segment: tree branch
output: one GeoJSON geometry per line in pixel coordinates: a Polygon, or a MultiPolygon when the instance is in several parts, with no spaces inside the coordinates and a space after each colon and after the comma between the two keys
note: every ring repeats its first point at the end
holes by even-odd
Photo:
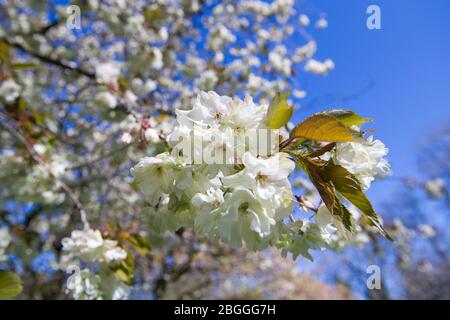
{"type": "Polygon", "coordinates": [[[45,63],[60,67],[66,70],[73,71],[85,76],[91,79],[95,79],[95,74],[85,70],[79,67],[74,67],[64,63],[60,61],[30,50],[23,46],[22,44],[14,42],[7,38],[1,39],[6,43],[12,47],[22,51],[40,60],[45,63]]]}

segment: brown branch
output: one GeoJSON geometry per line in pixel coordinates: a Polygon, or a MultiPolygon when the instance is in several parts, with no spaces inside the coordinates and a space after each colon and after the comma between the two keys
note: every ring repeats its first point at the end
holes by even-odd
{"type": "Polygon", "coordinates": [[[279,148],[280,152],[282,150],[290,144],[294,139],[295,138],[291,138],[291,137],[285,140],[280,143],[279,148]]]}
{"type": "Polygon", "coordinates": [[[91,79],[95,79],[95,74],[85,70],[79,67],[74,67],[57,60],[33,51],[25,47],[21,44],[12,41],[7,38],[1,39],[10,46],[22,51],[29,55],[30,55],[40,60],[45,63],[60,67],[66,70],[73,71],[85,76],[91,79]]]}
{"type": "Polygon", "coordinates": [[[319,157],[327,152],[331,151],[336,145],[337,144],[333,142],[326,145],[320,149],[317,150],[309,154],[308,153],[308,157],[312,158],[319,157]]]}

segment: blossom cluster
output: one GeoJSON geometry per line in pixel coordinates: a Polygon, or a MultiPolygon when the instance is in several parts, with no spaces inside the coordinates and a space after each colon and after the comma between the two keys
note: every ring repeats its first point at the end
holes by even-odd
{"type": "Polygon", "coordinates": [[[288,177],[296,165],[285,153],[277,152],[263,157],[245,143],[245,134],[250,130],[267,128],[265,117],[268,105],[256,105],[250,97],[243,100],[218,95],[213,92],[202,92],[198,96],[193,108],[189,110],[177,110],[177,124],[167,140],[172,147],[171,151],[142,159],[132,170],[136,182],[142,192],[148,196],[150,204],[148,211],[150,224],[155,231],[176,230],[183,226],[193,227],[198,233],[221,239],[235,246],[241,246],[243,241],[251,249],[261,248],[267,245],[276,223],[289,216],[293,207],[293,198],[288,177]],[[184,144],[194,145],[194,141],[199,135],[203,138],[201,144],[197,144],[194,154],[198,152],[214,153],[215,150],[221,151],[225,146],[233,151],[228,154],[235,155],[235,149],[244,149],[243,158],[236,159],[235,166],[232,162],[219,162],[213,165],[195,164],[178,149],[178,137],[185,137],[184,144]],[[217,135],[223,138],[213,140],[217,135]]]}
{"type": "Polygon", "coordinates": [[[423,186],[429,196],[434,199],[439,199],[444,198],[447,191],[447,187],[445,182],[446,181],[441,178],[434,178],[436,179],[431,179],[426,182],[425,182],[423,186]]]}
{"type": "MultiPolygon", "coordinates": [[[[291,154],[278,151],[279,143],[288,137],[282,129],[269,139],[268,154],[250,147],[248,132],[257,129],[268,129],[268,104],[255,104],[252,98],[247,97],[243,100],[219,95],[214,92],[201,92],[191,109],[176,110],[176,125],[167,138],[169,150],[152,157],[144,157],[132,170],[135,185],[147,196],[148,203],[146,216],[151,232],[175,231],[183,227],[193,228],[198,234],[221,240],[235,247],[239,247],[244,243],[250,250],[260,250],[268,246],[276,246],[296,256],[301,255],[312,259],[308,249],[322,249],[342,240],[336,232],[340,225],[324,204],[299,201],[300,206],[316,212],[312,218],[293,220],[295,198],[288,178],[295,169],[295,163],[291,154]],[[222,161],[210,162],[194,161],[204,154],[218,154],[222,161]],[[243,153],[235,152],[242,149],[243,153]]],[[[336,148],[322,156],[346,169],[358,179],[362,190],[368,189],[373,179],[389,175],[390,169],[385,156],[388,152],[383,143],[370,137],[366,141],[337,143],[336,148]]],[[[358,213],[353,213],[353,219],[358,219],[358,213]]],[[[367,239],[354,240],[355,242],[363,242],[367,239]]]]}
{"type": "Polygon", "coordinates": [[[75,272],[69,279],[67,285],[67,293],[71,294],[74,299],[86,299],[90,300],[97,299],[126,299],[130,288],[114,276],[109,267],[116,266],[122,261],[127,258],[127,252],[118,245],[117,241],[103,238],[99,230],[86,228],[83,230],[73,230],[71,236],[62,240],[63,252],[62,266],[68,270],[75,272]],[[89,268],[80,269],[83,264],[87,264],[91,266],[97,264],[100,270],[98,273],[92,273],[89,268]]]}

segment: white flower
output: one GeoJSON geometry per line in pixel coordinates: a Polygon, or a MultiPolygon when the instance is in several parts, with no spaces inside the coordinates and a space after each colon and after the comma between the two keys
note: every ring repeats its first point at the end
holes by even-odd
{"type": "Polygon", "coordinates": [[[21,92],[21,86],[16,83],[13,79],[9,79],[7,80],[2,82],[0,86],[0,97],[2,97],[7,103],[11,103],[15,101],[19,96],[21,92]]]}
{"type": "Polygon", "coordinates": [[[156,81],[150,79],[145,82],[144,87],[147,93],[153,92],[157,87],[157,85],[158,85],[156,81]]]}
{"type": "Polygon", "coordinates": [[[96,78],[98,83],[105,84],[116,84],[118,79],[120,75],[120,70],[117,64],[110,62],[106,62],[104,63],[100,63],[96,66],[95,71],[96,78]]]}
{"type": "Polygon", "coordinates": [[[100,106],[110,108],[112,109],[116,107],[117,105],[117,101],[116,96],[107,91],[102,91],[104,92],[100,92],[94,97],[94,101],[100,106]]]}
{"type": "Polygon", "coordinates": [[[127,106],[132,107],[136,106],[137,100],[138,102],[138,97],[130,90],[126,90],[124,94],[124,101],[127,106]]]}
{"type": "Polygon", "coordinates": [[[432,179],[428,181],[423,185],[429,196],[435,199],[440,199],[444,197],[445,196],[446,188],[446,184],[444,180],[440,178],[435,178],[437,179],[432,179]]]}
{"type": "Polygon", "coordinates": [[[267,111],[268,105],[263,104],[261,105],[256,105],[253,100],[250,96],[246,96],[244,100],[236,99],[230,102],[227,106],[227,111],[219,121],[220,123],[228,126],[236,130],[246,130],[255,129],[263,127],[262,123],[265,117],[267,111]]]}
{"type": "Polygon", "coordinates": [[[299,22],[301,26],[308,26],[310,22],[310,20],[308,16],[304,14],[301,14],[299,17],[299,22]]]}
{"type": "Polygon", "coordinates": [[[299,63],[303,61],[308,58],[311,58],[315,53],[317,49],[317,43],[313,40],[309,40],[308,43],[296,49],[293,57],[293,61],[297,63],[299,63]]]}
{"type": "Polygon", "coordinates": [[[153,197],[157,201],[160,194],[164,192],[169,193],[174,183],[174,174],[175,162],[168,154],[161,154],[156,157],[147,157],[141,160],[131,171],[137,185],[144,194],[153,197]]]}
{"type": "Polygon", "coordinates": [[[227,195],[222,206],[224,208],[218,221],[218,226],[220,237],[235,247],[240,247],[244,240],[250,250],[254,250],[264,245],[264,238],[270,236],[272,226],[275,225],[275,219],[270,214],[269,209],[262,204],[250,190],[242,188],[235,188],[233,192],[227,195]]]}
{"type": "Polygon", "coordinates": [[[323,62],[318,61],[314,59],[309,59],[305,65],[303,70],[307,71],[320,75],[324,75],[328,73],[329,71],[333,70],[335,66],[333,61],[329,59],[327,59],[323,62]]]}
{"type": "Polygon", "coordinates": [[[228,43],[231,43],[236,41],[236,37],[228,28],[221,24],[220,24],[210,32],[208,42],[208,46],[214,51],[219,51],[223,49],[228,43]]]}
{"type": "Polygon", "coordinates": [[[203,152],[203,162],[210,164],[227,164],[234,163],[234,140],[233,131],[230,127],[222,130],[216,129],[211,129],[208,133],[203,136],[204,140],[204,146],[202,146],[203,152]]]}
{"type": "Polygon", "coordinates": [[[69,255],[88,261],[96,261],[109,263],[115,261],[119,261],[125,259],[127,255],[123,249],[117,246],[117,241],[111,240],[104,240],[99,230],[86,229],[84,230],[76,230],[72,231],[71,237],[62,239],[63,250],[69,255]]]}
{"type": "Polygon", "coordinates": [[[423,235],[428,238],[431,238],[436,236],[436,231],[432,226],[425,224],[420,224],[418,227],[419,230],[422,234],[423,235]]]}
{"type": "Polygon", "coordinates": [[[195,229],[199,234],[209,234],[213,229],[217,218],[216,214],[221,205],[224,201],[223,192],[220,188],[215,188],[211,187],[206,193],[199,193],[195,194],[192,198],[192,203],[195,208],[197,208],[198,212],[197,216],[194,223],[195,229]]]}
{"type": "Polygon", "coordinates": [[[116,285],[113,288],[111,299],[114,300],[124,300],[128,298],[130,291],[130,287],[126,285],[122,282],[118,281],[116,281],[116,285]]]}
{"type": "Polygon", "coordinates": [[[125,144],[127,144],[131,143],[132,139],[132,135],[128,132],[124,132],[121,137],[121,142],[125,144]]]}
{"type": "Polygon", "coordinates": [[[146,141],[149,143],[156,143],[160,142],[160,139],[159,134],[157,130],[153,128],[147,128],[144,133],[146,141]]]}
{"type": "Polygon", "coordinates": [[[71,275],[71,282],[68,282],[66,293],[70,294],[74,299],[79,300],[102,300],[102,294],[100,286],[101,282],[100,276],[93,273],[88,269],[84,269],[77,274],[71,275]]]}
{"type": "Polygon", "coordinates": [[[114,276],[110,270],[100,270],[99,274],[95,274],[86,268],[81,270],[76,265],[72,265],[77,267],[69,270],[75,270],[75,274],[71,275],[67,283],[66,293],[71,295],[74,300],[103,300],[107,299],[118,300],[122,300],[127,299],[130,291],[130,288],[114,276]]]}
{"type": "Polygon", "coordinates": [[[391,174],[390,166],[387,160],[384,158],[389,151],[381,141],[377,140],[374,141],[372,136],[367,139],[366,143],[337,143],[336,149],[336,153],[333,159],[335,163],[342,166],[357,177],[363,189],[365,190],[369,188],[373,180],[387,176],[391,174]]]}
{"type": "Polygon", "coordinates": [[[302,90],[293,90],[293,93],[294,97],[301,99],[302,98],[306,97],[306,91],[302,90]]]}
{"type": "Polygon", "coordinates": [[[125,259],[127,255],[127,254],[122,248],[118,247],[116,247],[114,243],[109,242],[109,249],[107,245],[106,247],[107,247],[104,253],[103,254],[106,261],[107,262],[120,261],[125,259]]]}
{"type": "Polygon", "coordinates": [[[322,18],[320,19],[316,22],[315,27],[318,29],[323,29],[327,28],[328,24],[328,21],[326,19],[322,18]]]}
{"type": "Polygon", "coordinates": [[[6,227],[2,227],[1,229],[0,227],[0,248],[4,248],[8,247],[9,244],[11,239],[10,240],[10,235],[8,230],[6,227]]]}
{"type": "Polygon", "coordinates": [[[249,74],[248,87],[250,89],[256,90],[260,89],[263,83],[264,79],[252,73],[249,74]]]}
{"type": "Polygon", "coordinates": [[[223,53],[219,51],[220,52],[216,52],[214,56],[214,62],[217,63],[222,63],[224,60],[224,55],[223,53]]]}
{"type": "Polygon", "coordinates": [[[158,233],[166,231],[176,231],[182,226],[182,222],[180,218],[176,213],[169,209],[169,205],[170,197],[166,194],[161,194],[156,205],[148,208],[146,213],[147,215],[148,224],[152,232],[156,232],[158,233]]]}
{"type": "Polygon", "coordinates": [[[183,195],[191,198],[198,193],[204,193],[212,187],[217,187],[220,182],[218,179],[214,179],[206,174],[203,173],[197,165],[186,165],[178,171],[176,178],[175,189],[176,195],[179,199],[183,195]]]}
{"type": "Polygon", "coordinates": [[[102,246],[103,242],[103,239],[100,232],[101,231],[89,229],[87,230],[73,230],[70,238],[64,238],[62,243],[63,245],[63,250],[75,250],[81,253],[88,252],[92,251],[102,246]]]}
{"type": "Polygon", "coordinates": [[[151,51],[151,57],[150,66],[155,69],[160,70],[164,65],[163,59],[163,55],[160,49],[156,47],[153,47],[151,51]]]}
{"type": "Polygon", "coordinates": [[[64,201],[65,197],[65,194],[63,193],[58,193],[51,190],[47,190],[47,191],[42,192],[42,196],[46,204],[60,204],[64,201]]]}
{"type": "Polygon", "coordinates": [[[5,227],[1,227],[0,230],[0,262],[7,260],[7,258],[5,254],[5,250],[9,245],[11,241],[11,238],[8,229],[5,227]]]}
{"type": "Polygon", "coordinates": [[[42,144],[37,143],[33,145],[33,147],[34,151],[40,155],[42,155],[46,152],[47,148],[42,144]]]}
{"type": "Polygon", "coordinates": [[[214,89],[218,81],[218,78],[216,74],[213,70],[208,70],[206,71],[201,73],[199,79],[197,79],[195,83],[196,87],[202,90],[209,90],[214,89]]]}
{"type": "Polygon", "coordinates": [[[269,61],[272,67],[276,70],[283,73],[287,76],[291,75],[291,67],[292,61],[285,57],[286,52],[286,48],[283,46],[276,46],[269,54],[269,61]]]}
{"type": "Polygon", "coordinates": [[[265,200],[269,200],[278,193],[280,187],[284,187],[289,183],[287,179],[290,174],[294,169],[295,165],[293,161],[287,158],[285,154],[280,153],[267,159],[260,159],[255,157],[250,153],[248,152],[244,154],[243,159],[244,169],[234,175],[223,178],[224,186],[229,187],[237,187],[241,186],[253,190],[258,197],[265,200]]]}

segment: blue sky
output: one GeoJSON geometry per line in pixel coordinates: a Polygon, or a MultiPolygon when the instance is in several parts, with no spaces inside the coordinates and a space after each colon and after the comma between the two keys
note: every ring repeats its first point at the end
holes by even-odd
{"type": "MultiPolygon", "coordinates": [[[[332,58],[337,66],[327,77],[308,76],[304,81],[307,86],[308,98],[304,100],[305,110],[297,112],[295,117],[299,120],[312,113],[325,109],[339,107],[349,108],[365,116],[375,118],[375,123],[368,124],[366,128],[376,129],[376,137],[382,140],[390,149],[389,159],[392,164],[395,176],[417,176],[417,164],[418,139],[431,131],[439,124],[450,121],[450,1],[442,0],[416,0],[412,1],[402,0],[371,1],[359,0],[317,0],[305,2],[303,8],[312,15],[322,12],[326,13],[329,24],[327,30],[313,30],[313,35],[318,41],[317,59],[332,58]],[[381,30],[370,30],[366,28],[367,8],[371,4],[377,4],[381,10],[381,30]],[[316,99],[331,94],[331,99],[316,99]]],[[[386,181],[374,184],[369,194],[376,204],[389,197],[394,190],[395,184],[386,181]]]]}

